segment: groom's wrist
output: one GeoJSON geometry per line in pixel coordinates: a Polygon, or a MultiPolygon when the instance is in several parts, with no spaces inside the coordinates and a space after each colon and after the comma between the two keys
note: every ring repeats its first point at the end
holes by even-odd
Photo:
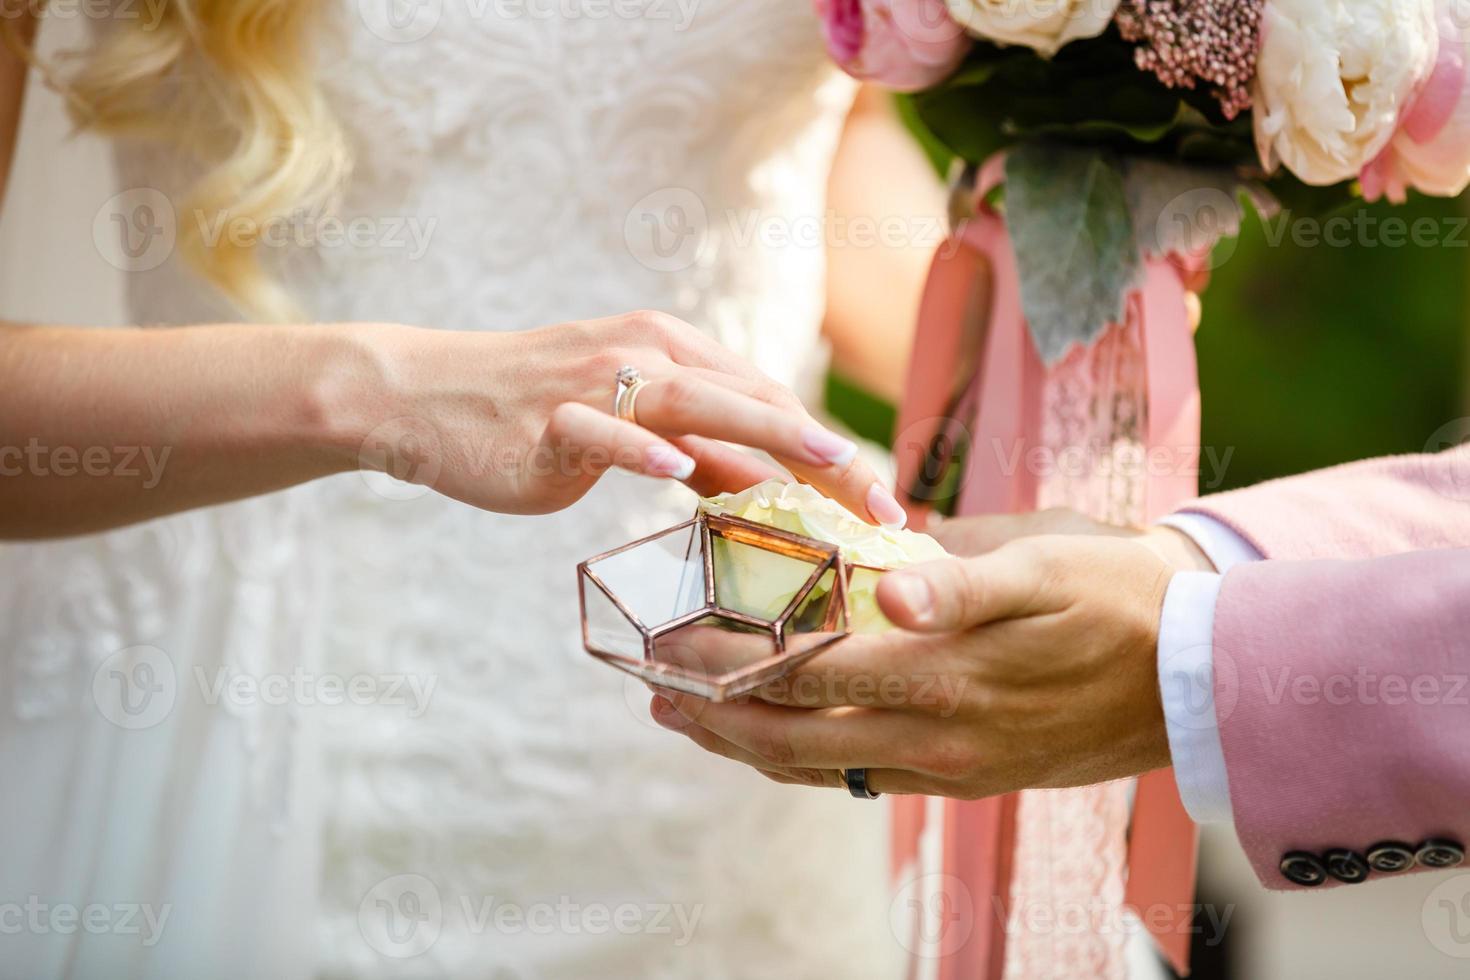
{"type": "Polygon", "coordinates": [[[1176,574],[1182,572],[1216,572],[1216,565],[1192,537],[1173,527],[1165,525],[1155,525],[1144,533],[1141,540],[1170,566],[1176,574]]]}

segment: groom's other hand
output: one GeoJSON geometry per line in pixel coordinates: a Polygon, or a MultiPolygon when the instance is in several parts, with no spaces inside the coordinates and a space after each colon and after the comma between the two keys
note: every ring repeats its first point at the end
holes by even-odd
{"type": "Polygon", "coordinates": [[[1103,523],[1066,507],[1045,510],[1015,514],[984,515],[939,520],[933,519],[926,530],[952,554],[962,556],[980,555],[1015,540],[1046,535],[1089,535],[1133,540],[1146,545],[1179,570],[1213,571],[1214,567],[1206,555],[1190,537],[1170,527],[1158,526],[1146,530],[1103,523]]]}
{"type": "MultiPolygon", "coordinates": [[[[1160,553],[1173,545],[1157,531],[1018,537],[978,556],[946,560],[888,574],[879,585],[878,603],[899,629],[883,635],[853,637],[761,692],[761,701],[719,705],[674,693],[654,699],[653,717],[709,750],[755,767],[779,782],[840,786],[839,768],[866,768],[874,791],[982,798],[1023,788],[1086,785],[1168,766],[1169,748],[1156,667],[1159,618],[1168,584],[1178,567],[1160,553]]],[[[988,543],[1001,524],[969,528],[988,543]]],[[[945,522],[951,543],[967,522],[945,522]]]]}

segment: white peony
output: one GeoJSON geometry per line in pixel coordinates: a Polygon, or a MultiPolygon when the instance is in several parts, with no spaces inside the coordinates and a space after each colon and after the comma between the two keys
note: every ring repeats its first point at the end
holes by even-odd
{"type": "Polygon", "coordinates": [[[1254,115],[1256,139],[1263,163],[1270,169],[1282,163],[1307,184],[1328,185],[1356,177],[1386,146],[1394,134],[1403,108],[1432,70],[1439,47],[1433,0],[1266,0],[1262,29],[1263,41],[1254,88],[1254,115]]]}
{"type": "MultiPolygon", "coordinates": [[[[702,512],[733,516],[839,546],[846,561],[866,568],[856,569],[849,584],[849,607],[853,632],[861,633],[880,632],[891,627],[877,606],[875,591],[880,572],[947,557],[945,549],[929,535],[906,530],[892,530],[868,524],[810,486],[770,480],[738,493],[722,495],[700,501],[702,512]]],[[[783,558],[758,563],[759,556],[746,552],[743,567],[727,569],[725,586],[738,596],[741,610],[773,619],[799,585],[783,558]]]]}
{"type": "Polygon", "coordinates": [[[990,41],[1029,47],[1046,56],[1052,55],[1070,41],[1097,36],[1106,30],[1121,0],[946,0],[951,16],[971,34],[990,41]]]}

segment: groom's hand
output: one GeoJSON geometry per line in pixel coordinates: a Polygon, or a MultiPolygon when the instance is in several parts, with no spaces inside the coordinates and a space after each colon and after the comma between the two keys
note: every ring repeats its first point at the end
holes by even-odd
{"type": "MultiPolygon", "coordinates": [[[[654,699],[653,717],[712,752],[749,764],[777,781],[837,787],[841,768],[868,768],[868,785],[876,791],[981,798],[1023,788],[1080,785],[1129,776],[1169,765],[1169,752],[1155,664],[1159,618],[1168,582],[1181,565],[1165,557],[1173,548],[1181,563],[1194,561],[1167,531],[1056,535],[1016,539],[980,556],[942,561],[887,575],[878,588],[879,604],[899,629],[883,635],[851,637],[746,703],[716,704],[672,692],[654,699]]],[[[952,548],[967,522],[954,520],[944,534],[952,548]]]]}

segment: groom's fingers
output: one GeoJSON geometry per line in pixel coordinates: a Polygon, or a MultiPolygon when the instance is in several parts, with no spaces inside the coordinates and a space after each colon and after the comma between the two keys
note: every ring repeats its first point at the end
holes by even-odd
{"type": "MultiPolygon", "coordinates": [[[[656,698],[651,707],[651,713],[658,723],[682,734],[706,751],[754,769],[769,779],[782,784],[849,792],[838,767],[827,768],[774,766],[740,746],[699,725],[682,719],[666,701],[656,698]]],[[[942,794],[944,787],[941,780],[921,773],[889,768],[866,768],[867,787],[875,793],[897,795],[922,794],[942,794]]]]}
{"type": "MultiPolygon", "coordinates": [[[[867,769],[866,774],[866,785],[873,792],[880,795],[912,795],[945,796],[954,791],[942,781],[919,773],[889,769],[867,769]]],[[[834,789],[844,793],[849,792],[838,770],[814,770],[821,775],[819,781],[813,781],[805,773],[814,771],[790,771],[761,769],[757,767],[761,774],[772,781],[786,785],[819,786],[834,789]]]]}
{"type": "Polygon", "coordinates": [[[693,724],[686,729],[702,728],[750,754],[760,767],[802,769],[834,768],[855,763],[877,767],[916,768],[922,732],[909,716],[902,713],[849,708],[808,710],[780,707],[760,702],[720,704],[670,692],[662,694],[682,719],[693,724]]]}
{"type": "Polygon", "coordinates": [[[836,769],[793,767],[776,767],[746,749],[679,715],[667,701],[655,697],[650,709],[654,720],[666,728],[684,735],[705,751],[761,771],[768,776],[780,775],[780,781],[799,785],[836,787],[841,784],[836,769]]]}
{"type": "Polygon", "coordinates": [[[1017,541],[979,557],[936,561],[884,575],[877,588],[877,599],[884,614],[898,627],[919,632],[947,632],[969,629],[996,621],[1032,615],[1045,611],[1046,590],[1050,569],[1047,548],[1032,541],[1017,541]]]}
{"type": "Polygon", "coordinates": [[[880,635],[853,636],[825,650],[783,677],[768,683],[754,693],[766,703],[807,709],[845,706],[953,714],[967,682],[961,662],[957,662],[952,645],[944,638],[894,631],[880,635]]]}
{"type": "MultiPolygon", "coordinates": [[[[680,714],[666,697],[654,697],[649,711],[656,722],[666,728],[684,735],[704,750],[755,769],[768,778],[781,784],[823,788],[847,792],[847,788],[841,777],[840,769],[858,767],[857,757],[843,765],[822,767],[808,766],[776,765],[761,756],[680,714]]],[[[904,769],[867,767],[866,780],[869,789],[876,793],[898,795],[920,794],[927,795],[948,795],[945,780],[924,773],[904,769]]]]}

